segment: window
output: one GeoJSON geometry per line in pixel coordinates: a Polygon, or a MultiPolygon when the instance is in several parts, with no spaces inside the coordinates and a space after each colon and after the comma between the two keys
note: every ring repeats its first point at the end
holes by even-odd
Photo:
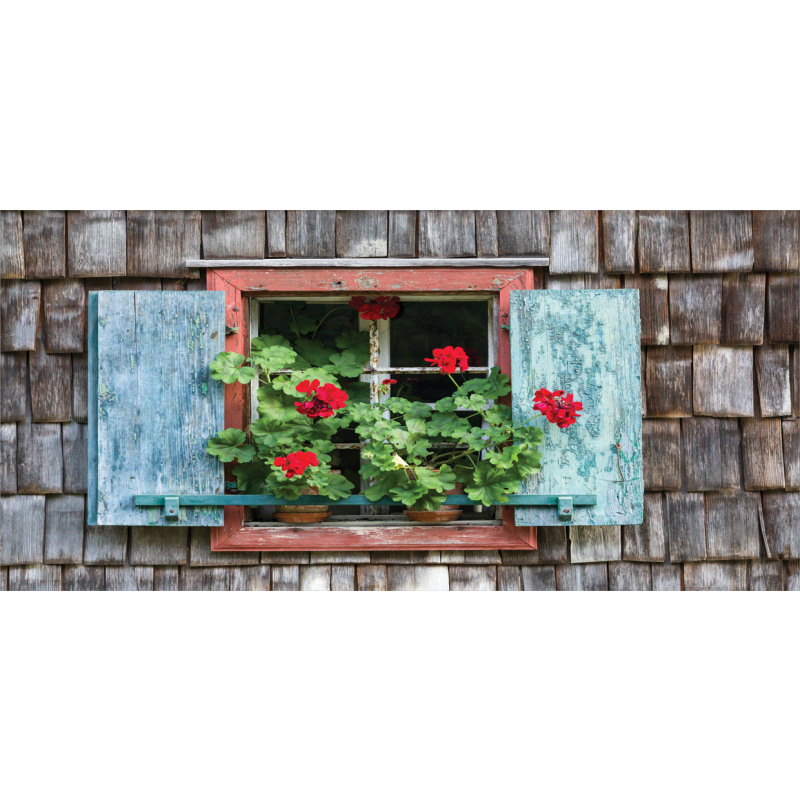
{"type": "MultiPolygon", "coordinates": [[[[317,343],[333,349],[340,335],[358,331],[368,334],[370,343],[370,365],[358,383],[352,382],[345,386],[351,398],[378,404],[383,380],[398,381],[383,392],[432,405],[438,398],[451,392],[453,388],[450,378],[424,362],[434,348],[456,343],[464,347],[470,358],[470,377],[487,374],[497,362],[497,331],[498,297],[491,293],[475,293],[467,295],[400,295],[401,313],[393,319],[370,321],[362,319],[347,302],[349,298],[328,295],[283,297],[253,297],[250,302],[250,339],[262,334],[286,335],[301,319],[309,328],[316,322],[319,327],[309,332],[317,343]]],[[[337,524],[379,523],[413,526],[398,508],[370,505],[357,508],[331,505],[337,524]]],[[[356,437],[339,435],[335,443],[334,466],[361,490],[368,488],[359,475],[361,444],[356,437]]],[[[476,507],[464,509],[460,522],[468,520],[485,524],[500,524],[500,509],[476,507]]],[[[245,515],[248,525],[255,526],[275,525],[285,527],[290,524],[271,522],[273,507],[260,507],[245,515]]],[[[250,405],[251,420],[258,417],[256,392],[251,392],[250,405]]],[[[460,410],[456,414],[468,416],[470,411],[460,410]]]]}

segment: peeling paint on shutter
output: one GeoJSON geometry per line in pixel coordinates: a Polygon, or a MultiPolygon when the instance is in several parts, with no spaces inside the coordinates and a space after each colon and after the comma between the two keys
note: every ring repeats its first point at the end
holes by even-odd
{"type": "MultiPolygon", "coordinates": [[[[132,525],[165,524],[158,509],[135,508],[133,500],[135,494],[223,494],[224,488],[223,466],[204,451],[208,438],[224,428],[224,387],[209,377],[209,364],[224,347],[224,293],[218,292],[101,291],[89,293],[89,475],[88,520],[89,525],[132,525]]],[[[175,525],[214,526],[222,524],[222,508],[183,508],[175,525]]]]}
{"type": "MultiPolygon", "coordinates": [[[[541,474],[528,479],[522,486],[521,493],[563,496],[597,494],[596,505],[575,507],[572,525],[631,525],[643,523],[643,491],[639,296],[635,289],[613,290],[511,291],[510,296],[510,326],[512,361],[512,402],[515,425],[536,414],[532,407],[534,392],[540,388],[570,392],[584,405],[578,422],[563,430],[539,417],[529,423],[545,429],[541,474]]],[[[516,525],[560,525],[556,506],[516,507],[516,525]]]]}

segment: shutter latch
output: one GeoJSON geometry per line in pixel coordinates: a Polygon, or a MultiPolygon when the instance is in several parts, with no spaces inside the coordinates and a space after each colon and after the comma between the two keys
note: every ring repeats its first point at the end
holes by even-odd
{"type": "Polygon", "coordinates": [[[164,516],[168,519],[179,519],[179,510],[180,506],[179,501],[179,497],[175,496],[166,496],[164,499],[164,516]]]}
{"type": "Polygon", "coordinates": [[[574,507],[573,498],[570,496],[559,496],[558,499],[557,511],[558,519],[565,522],[571,522],[573,518],[573,513],[574,507]]]}

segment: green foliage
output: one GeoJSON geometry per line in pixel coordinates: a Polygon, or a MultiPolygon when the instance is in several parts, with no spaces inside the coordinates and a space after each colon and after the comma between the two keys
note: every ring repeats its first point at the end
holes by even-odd
{"type": "Polygon", "coordinates": [[[250,362],[264,371],[269,373],[284,369],[288,367],[294,363],[297,357],[295,352],[290,348],[278,345],[262,348],[256,351],[251,351],[251,355],[250,362]]]}
{"type": "Polygon", "coordinates": [[[208,453],[218,458],[221,462],[226,463],[232,462],[236,458],[242,463],[251,461],[256,452],[254,446],[246,443],[246,436],[244,432],[235,428],[229,428],[220,432],[209,440],[206,449],[208,453]]]}
{"type": "Polygon", "coordinates": [[[237,381],[244,384],[251,382],[255,377],[254,368],[242,366],[245,358],[240,354],[236,353],[220,352],[210,365],[210,373],[212,378],[216,380],[220,380],[227,384],[231,384],[237,381]]]}

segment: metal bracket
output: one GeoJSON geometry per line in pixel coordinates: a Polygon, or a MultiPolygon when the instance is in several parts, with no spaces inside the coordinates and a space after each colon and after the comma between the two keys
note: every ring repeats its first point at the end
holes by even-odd
{"type": "Polygon", "coordinates": [[[573,518],[574,505],[572,496],[559,496],[558,499],[557,511],[558,519],[565,522],[571,522],[573,518]]]}
{"type": "Polygon", "coordinates": [[[179,519],[180,498],[177,496],[166,496],[164,499],[164,516],[168,519],[179,519]]]}

